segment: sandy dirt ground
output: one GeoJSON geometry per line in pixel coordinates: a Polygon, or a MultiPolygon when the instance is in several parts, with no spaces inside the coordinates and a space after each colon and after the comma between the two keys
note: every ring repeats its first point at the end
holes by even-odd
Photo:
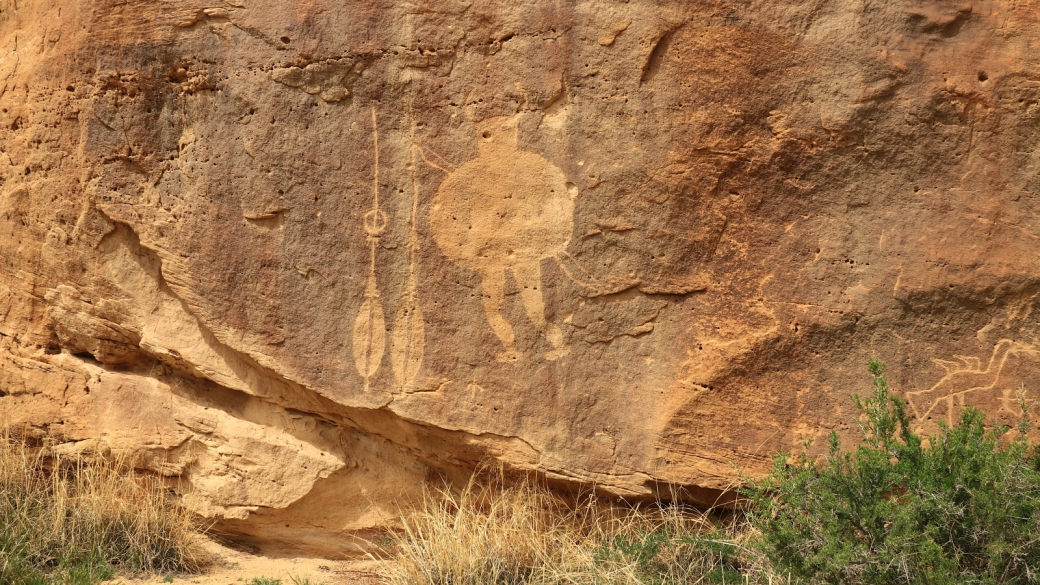
{"type": "Polygon", "coordinates": [[[352,560],[338,561],[316,558],[271,556],[246,552],[230,548],[212,540],[208,540],[205,547],[215,561],[204,573],[197,575],[176,574],[137,578],[116,577],[112,585],[162,585],[171,582],[176,585],[252,585],[254,579],[261,578],[280,580],[281,585],[302,585],[309,581],[309,585],[381,585],[387,582],[381,577],[385,572],[387,562],[371,560],[352,560]]]}

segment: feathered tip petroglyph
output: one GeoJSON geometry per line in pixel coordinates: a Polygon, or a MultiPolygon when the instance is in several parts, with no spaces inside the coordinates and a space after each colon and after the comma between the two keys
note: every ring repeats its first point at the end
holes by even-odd
{"type": "Polygon", "coordinates": [[[374,157],[373,208],[363,217],[363,224],[370,249],[370,269],[363,302],[355,320],[352,339],[353,354],[358,371],[364,379],[364,390],[369,390],[370,380],[379,369],[386,345],[385,320],[381,297],[376,283],[376,252],[379,239],[385,231],[387,224],[387,216],[379,207],[379,155],[378,132],[376,113],[373,106],[372,112],[374,157]]]}
{"type": "Polygon", "coordinates": [[[424,318],[418,302],[414,276],[409,276],[409,283],[400,308],[395,319],[394,328],[391,340],[391,360],[394,373],[398,381],[406,391],[411,388],[422,364],[425,346],[424,318]]]}

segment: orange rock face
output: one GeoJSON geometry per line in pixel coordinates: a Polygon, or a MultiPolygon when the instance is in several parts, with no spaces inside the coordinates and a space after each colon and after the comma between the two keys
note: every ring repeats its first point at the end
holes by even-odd
{"type": "Polygon", "coordinates": [[[426,481],[463,478],[482,460],[635,499],[678,484],[704,499],[733,484],[737,467],[759,474],[772,454],[833,431],[855,436],[850,394],[867,392],[866,359],[877,356],[925,430],[972,404],[1007,422],[1017,416],[1016,395],[1040,389],[1040,223],[1040,4],[1031,1],[755,2],[366,2],[4,0],[0,2],[0,417],[83,450],[104,444],[138,453],[143,466],[168,476],[190,506],[228,531],[328,552],[353,546],[351,538],[387,525],[426,481]]]}

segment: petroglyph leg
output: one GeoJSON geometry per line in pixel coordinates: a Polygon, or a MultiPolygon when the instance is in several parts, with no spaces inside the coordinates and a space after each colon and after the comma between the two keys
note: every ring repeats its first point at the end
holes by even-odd
{"type": "Polygon", "coordinates": [[[962,408],[967,404],[966,399],[968,394],[991,391],[997,385],[1009,355],[1034,351],[1032,347],[1009,339],[1001,339],[994,347],[986,368],[982,369],[980,357],[955,355],[958,361],[933,359],[934,363],[944,370],[945,374],[937,383],[927,390],[911,392],[908,394],[911,406],[918,420],[924,420],[941,405],[947,405],[947,422],[952,425],[954,421],[954,408],[958,406],[962,408]],[[924,414],[920,413],[920,409],[925,409],[924,414]]]}
{"type": "Polygon", "coordinates": [[[565,355],[569,350],[563,343],[563,335],[558,326],[546,320],[544,314],[545,310],[543,294],[540,288],[541,284],[540,262],[517,264],[513,269],[513,273],[516,280],[521,289],[521,297],[528,316],[531,320],[553,346],[554,350],[546,354],[546,359],[554,360],[565,355]]]}
{"type": "Polygon", "coordinates": [[[496,356],[498,360],[503,362],[517,360],[520,354],[515,347],[515,335],[512,327],[505,318],[500,315],[504,299],[505,273],[503,269],[492,269],[482,274],[481,282],[482,298],[488,322],[505,347],[504,351],[496,356]]]}

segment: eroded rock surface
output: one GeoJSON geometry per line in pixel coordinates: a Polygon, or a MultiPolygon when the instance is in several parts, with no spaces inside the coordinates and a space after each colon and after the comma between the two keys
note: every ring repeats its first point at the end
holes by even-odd
{"type": "Polygon", "coordinates": [[[462,478],[483,459],[628,497],[653,497],[663,485],[683,485],[703,500],[733,484],[734,466],[761,473],[772,453],[835,430],[852,438],[850,394],[866,392],[865,360],[880,357],[924,429],[973,404],[1011,421],[1018,389],[1040,387],[1038,195],[1040,180],[1040,4],[1028,1],[900,0],[880,3],[810,0],[735,2],[432,2],[0,0],[0,416],[78,449],[104,444],[138,452],[144,466],[167,475],[189,506],[225,530],[328,552],[343,550],[389,522],[426,481],[462,478]]]}

